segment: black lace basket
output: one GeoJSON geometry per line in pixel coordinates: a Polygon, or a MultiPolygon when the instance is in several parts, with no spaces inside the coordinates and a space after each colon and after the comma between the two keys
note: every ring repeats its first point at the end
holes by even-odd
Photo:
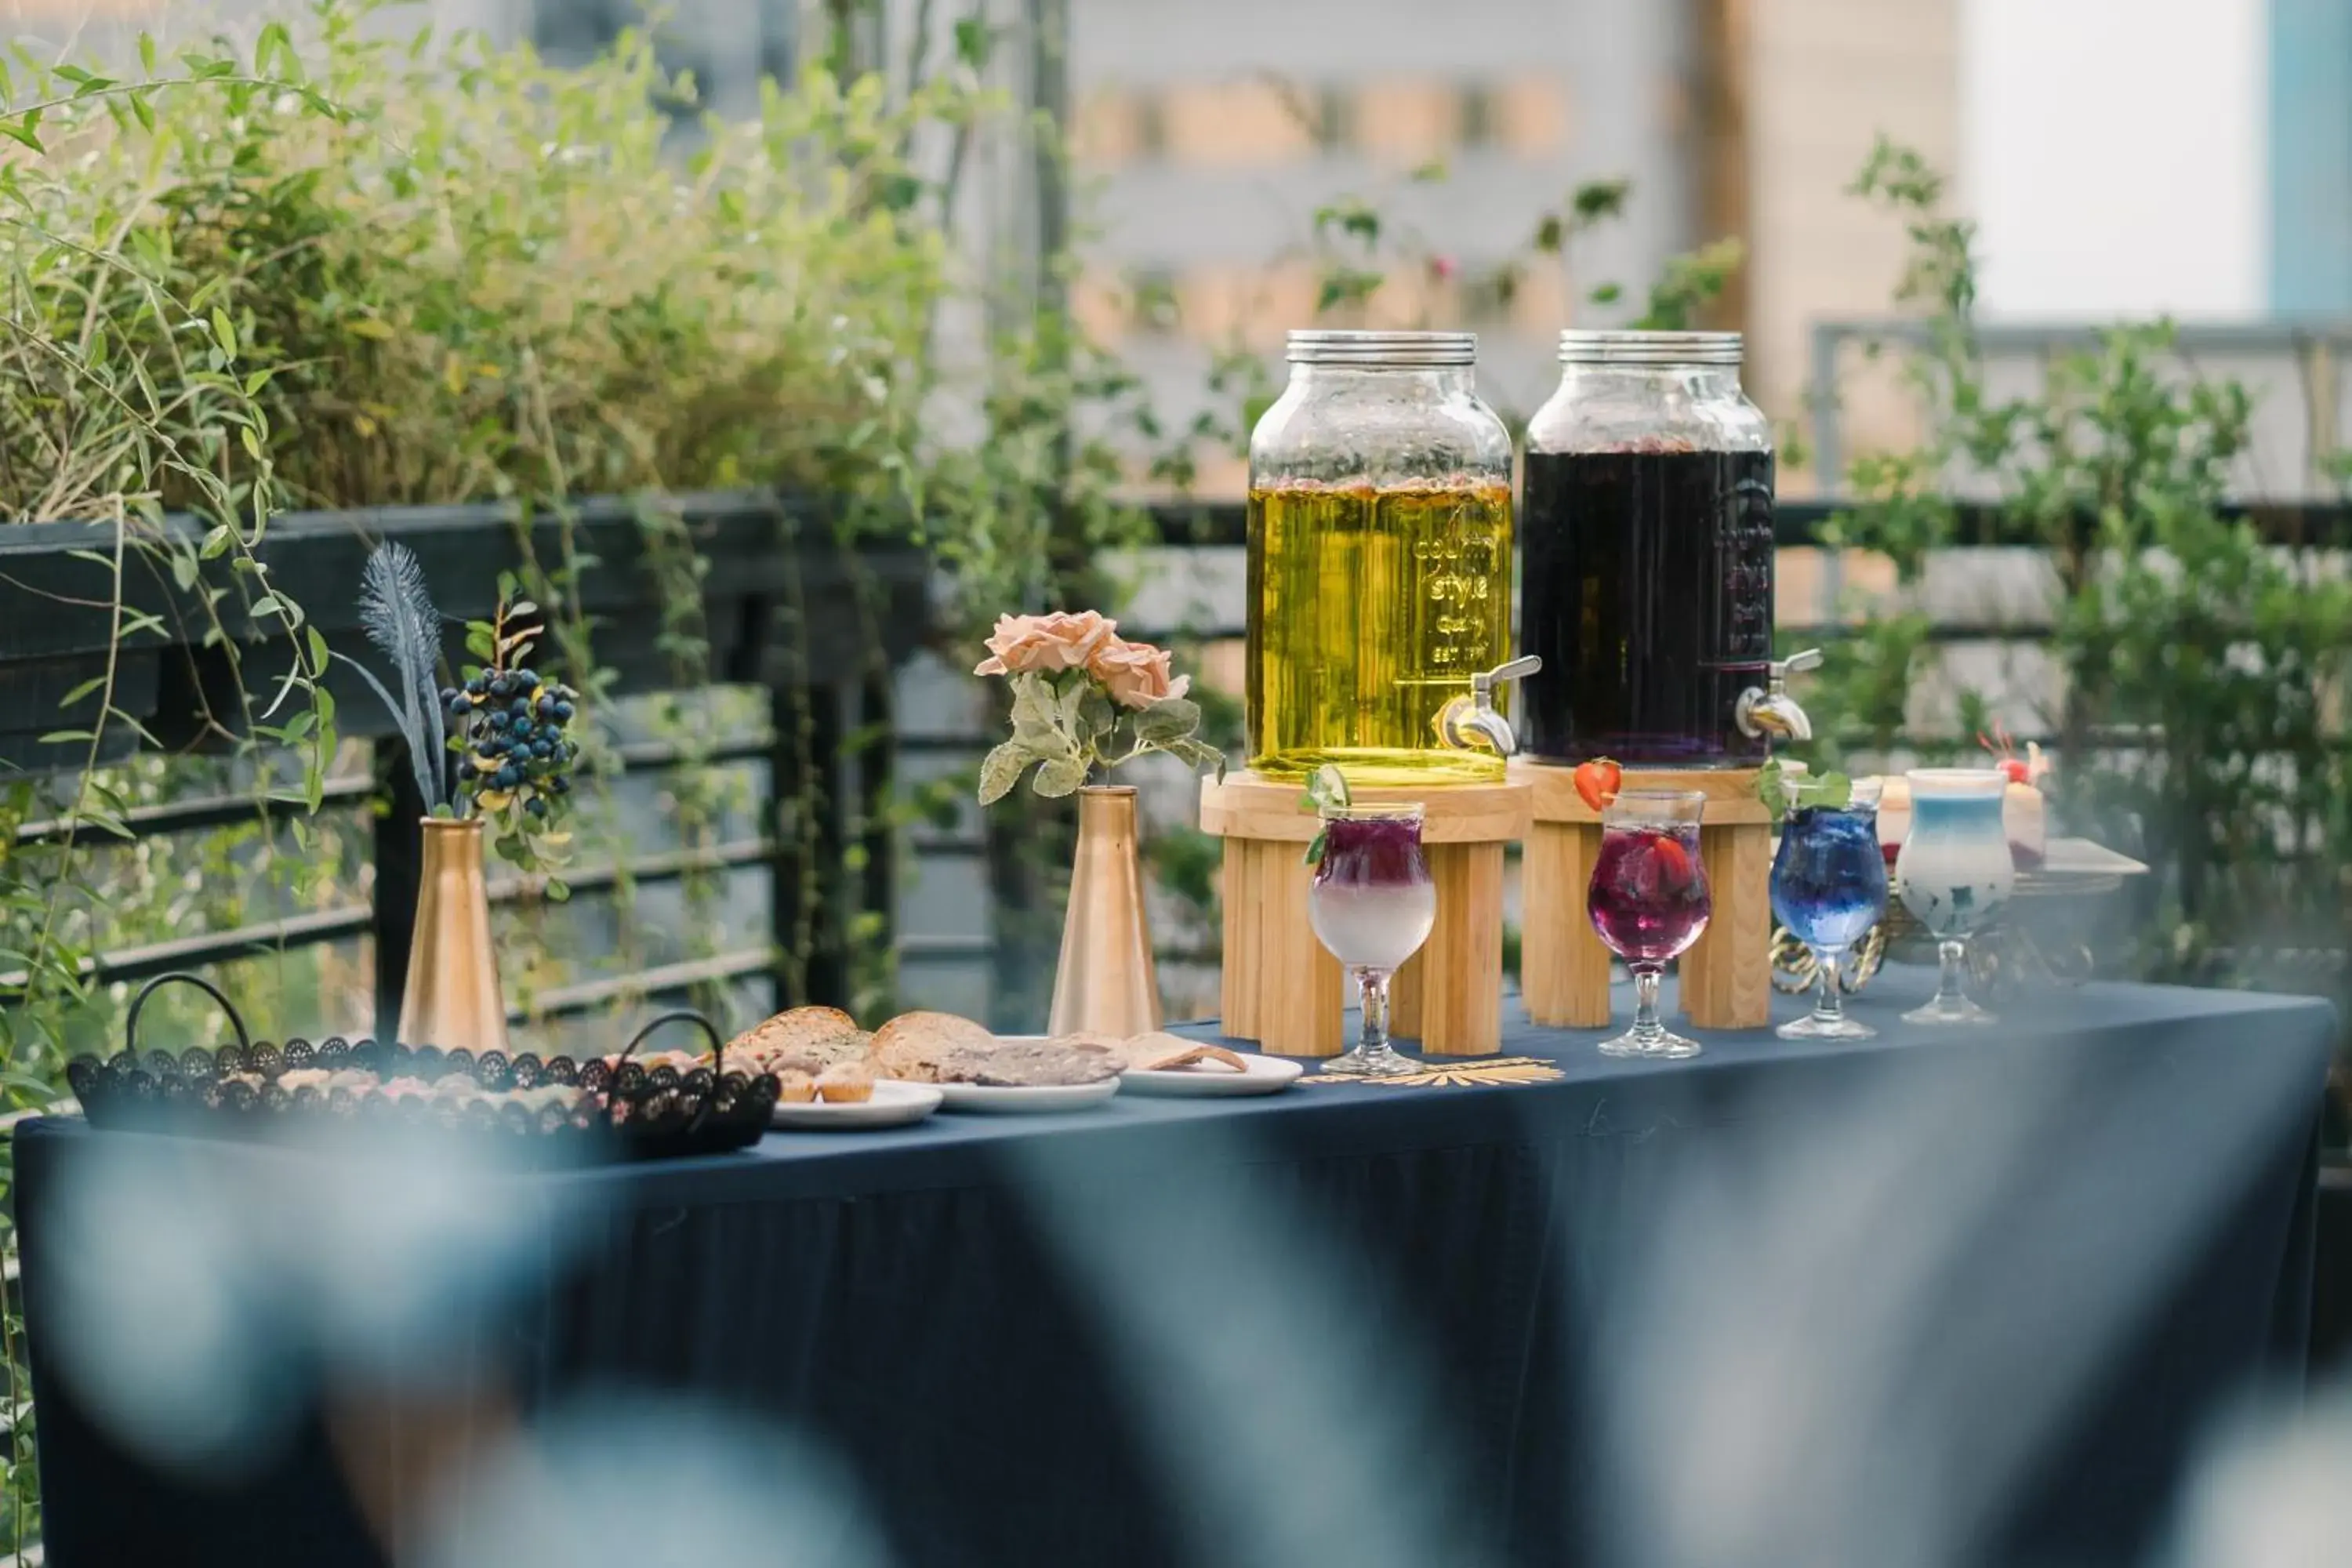
{"type": "Polygon", "coordinates": [[[670,1011],[650,1021],[611,1060],[456,1050],[342,1038],[254,1042],[239,1012],[218,988],[198,975],[174,972],[142,987],[128,1010],[125,1049],[104,1061],[85,1053],[68,1063],[68,1082],[92,1125],[242,1139],[315,1142],[340,1130],[415,1130],[480,1142],[535,1163],[675,1157],[735,1151],[755,1142],[768,1127],[780,1088],[774,1075],[727,1070],[721,1033],[698,1011],[670,1011]],[[230,1022],[237,1042],[218,1051],[139,1049],[139,1022],[148,998],[171,983],[195,985],[215,1000],[230,1022]],[[695,1025],[710,1041],[711,1065],[682,1072],[667,1063],[649,1069],[631,1058],[649,1035],[675,1022],[695,1025]],[[330,1085],[314,1077],[319,1070],[344,1081],[330,1085]],[[573,1092],[532,1095],[544,1088],[573,1092]],[[442,1088],[455,1078],[459,1093],[442,1088]]]}

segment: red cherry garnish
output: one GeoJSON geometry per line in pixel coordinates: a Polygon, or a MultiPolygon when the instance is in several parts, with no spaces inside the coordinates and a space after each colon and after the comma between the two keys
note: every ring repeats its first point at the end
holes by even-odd
{"type": "Polygon", "coordinates": [[[1622,769],[1615,761],[1605,758],[1586,761],[1576,768],[1572,776],[1573,786],[1589,808],[1596,812],[1603,810],[1618,793],[1622,782],[1622,769]]]}
{"type": "Polygon", "coordinates": [[[2012,757],[2006,757],[1997,761],[1996,767],[2012,784],[2023,784],[2030,782],[2029,767],[2025,761],[2012,757]]]}

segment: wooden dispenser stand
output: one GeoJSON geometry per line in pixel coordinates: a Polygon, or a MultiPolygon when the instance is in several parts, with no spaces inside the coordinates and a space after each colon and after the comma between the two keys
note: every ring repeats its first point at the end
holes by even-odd
{"type": "MultiPolygon", "coordinates": [[[[1701,851],[1713,900],[1707,930],[1679,962],[1681,1009],[1695,1027],[1728,1029],[1761,1027],[1769,1022],[1771,1004],[1769,878],[1773,834],[1769,814],[1756,795],[1757,770],[1627,770],[1620,790],[1697,790],[1706,796],[1701,824],[1701,851]]],[[[1522,988],[1530,1019],[1540,1026],[1596,1029],[1611,1023],[1610,954],[1592,928],[1587,912],[1588,888],[1602,837],[1600,817],[1575,792],[1570,767],[1514,761],[1510,777],[1531,786],[1534,815],[1523,867],[1525,917],[1522,948],[1522,988]]]]}
{"type": "MultiPolygon", "coordinates": [[[[1344,975],[1308,922],[1308,890],[1313,872],[1302,857],[1320,824],[1301,804],[1302,784],[1265,779],[1245,772],[1202,782],[1202,830],[1223,839],[1223,1031],[1279,1055],[1332,1057],[1343,1050],[1344,975]]],[[[1391,1033],[1432,1056],[1492,1055],[1500,1049],[1505,845],[1527,836],[1532,792],[1523,783],[1495,784],[1356,788],[1351,795],[1359,805],[1419,802],[1424,808],[1423,840],[1437,894],[1436,923],[1421,951],[1398,973],[1391,993],[1391,1033]]]]}

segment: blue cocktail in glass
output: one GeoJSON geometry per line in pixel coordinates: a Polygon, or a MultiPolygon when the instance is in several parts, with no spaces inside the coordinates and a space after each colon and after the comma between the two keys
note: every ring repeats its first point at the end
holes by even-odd
{"type": "Polygon", "coordinates": [[[1777,1030],[1781,1038],[1865,1040],[1877,1032],[1843,1016],[1839,974],[1844,957],[1884,916],[1888,895],[1886,868],[1877,836],[1878,784],[1861,783],[1845,806],[1807,805],[1790,810],[1783,822],[1769,889],[1776,920],[1813,952],[1820,985],[1813,1013],[1777,1030]]]}

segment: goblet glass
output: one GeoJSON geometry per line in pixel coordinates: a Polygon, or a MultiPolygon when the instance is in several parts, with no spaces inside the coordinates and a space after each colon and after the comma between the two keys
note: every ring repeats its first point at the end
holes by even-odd
{"type": "Polygon", "coordinates": [[[1912,826],[1895,863],[1902,901],[1937,943],[1940,971],[1937,993],[1928,1004],[1903,1016],[1906,1022],[1926,1025],[1986,1025],[1995,1018],[1964,994],[1967,941],[1986,925],[2013,889],[2014,867],[2001,816],[2007,776],[1993,769],[1927,769],[1908,772],[1913,805],[1912,826]]]}
{"type": "Polygon", "coordinates": [[[1790,810],[1782,824],[1769,888],[1775,918],[1812,952],[1821,984],[1813,1012],[1776,1030],[1780,1038],[1853,1040],[1873,1038],[1877,1031],[1843,1015],[1839,976],[1844,955],[1883,918],[1889,891],[1885,860],[1877,838],[1876,814],[1881,786],[1870,780],[1856,784],[1845,806],[1809,805],[1790,810]]]}
{"type": "Polygon", "coordinates": [[[1433,925],[1437,898],[1421,841],[1423,810],[1419,804],[1327,806],[1322,812],[1325,847],[1310,886],[1308,913],[1318,938],[1356,981],[1360,993],[1362,1027],[1359,1045],[1322,1068],[1327,1076],[1391,1077],[1424,1070],[1422,1065],[1395,1052],[1389,1040],[1390,990],[1394,973],[1423,945],[1433,925]]]}
{"type": "Polygon", "coordinates": [[[1631,1029],[1598,1047],[1604,1056],[1686,1058],[1699,1054],[1699,1044],[1665,1030],[1658,1016],[1657,1000],[1664,964],[1688,949],[1704,931],[1711,912],[1711,896],[1700,851],[1699,828],[1706,796],[1698,791],[1624,791],[1603,809],[1601,843],[1588,892],[1588,913],[1601,942],[1625,963],[1635,983],[1637,1007],[1631,1029]]]}

